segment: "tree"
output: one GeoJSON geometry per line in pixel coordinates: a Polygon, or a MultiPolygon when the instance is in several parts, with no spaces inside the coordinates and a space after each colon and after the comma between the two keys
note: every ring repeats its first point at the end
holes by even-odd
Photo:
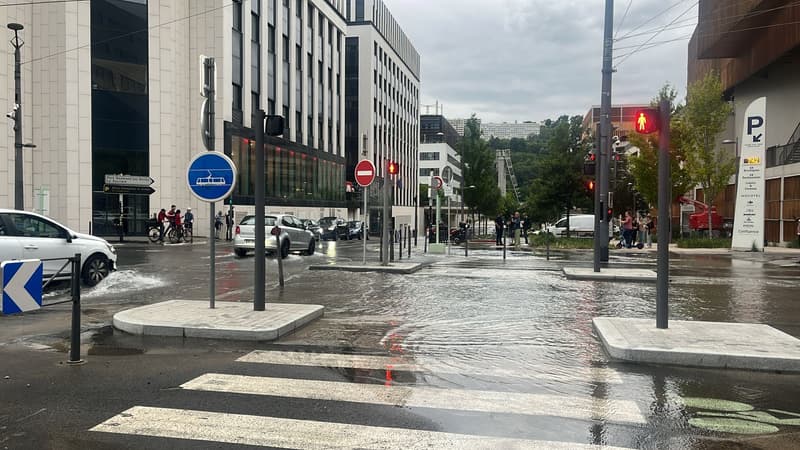
{"type": "Polygon", "coordinates": [[[730,178],[736,172],[736,158],[729,156],[727,152],[718,149],[715,141],[718,134],[724,130],[726,122],[732,110],[732,106],[723,99],[722,83],[717,73],[709,73],[702,79],[689,86],[686,105],[681,112],[685,135],[685,148],[687,159],[687,167],[694,181],[702,187],[708,208],[709,237],[712,237],[712,223],[711,212],[716,198],[726,187],[730,178]]]}
{"type": "MultiPolygon", "coordinates": [[[[682,161],[686,160],[685,149],[686,132],[683,118],[680,113],[682,106],[674,104],[678,92],[668,84],[665,84],[650,104],[654,107],[658,106],[661,100],[669,100],[671,107],[670,130],[670,167],[672,182],[672,190],[670,198],[675,199],[689,190],[695,184],[688,170],[682,167],[682,161]]],[[[630,157],[628,163],[628,168],[634,184],[634,188],[639,192],[647,203],[658,207],[658,156],[659,142],[658,135],[642,135],[635,133],[629,137],[629,143],[639,149],[639,155],[630,157]]]]}
{"type": "Polygon", "coordinates": [[[474,114],[467,122],[465,126],[465,135],[458,145],[458,150],[461,155],[464,164],[463,171],[463,186],[475,186],[475,188],[464,190],[464,204],[473,211],[488,216],[498,213],[501,195],[497,183],[495,172],[495,154],[480,137],[480,131],[478,122],[474,114]]]}

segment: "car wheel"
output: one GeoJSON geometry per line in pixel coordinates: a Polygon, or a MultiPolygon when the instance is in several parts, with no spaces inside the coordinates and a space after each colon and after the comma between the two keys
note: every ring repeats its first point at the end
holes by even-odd
{"type": "Polygon", "coordinates": [[[288,257],[290,249],[290,243],[288,239],[287,239],[282,243],[281,248],[280,255],[282,259],[286,259],[288,257]]]}
{"type": "Polygon", "coordinates": [[[96,254],[90,257],[83,266],[82,274],[82,278],[85,284],[91,287],[96,285],[101,281],[108,276],[111,270],[109,260],[103,255],[96,254]]]}
{"type": "Polygon", "coordinates": [[[311,239],[307,250],[305,254],[311,256],[309,255],[313,255],[315,253],[316,243],[314,239],[311,239]]]}
{"type": "Polygon", "coordinates": [[[239,248],[235,248],[234,251],[237,256],[241,258],[245,257],[247,253],[246,249],[239,248]]]}

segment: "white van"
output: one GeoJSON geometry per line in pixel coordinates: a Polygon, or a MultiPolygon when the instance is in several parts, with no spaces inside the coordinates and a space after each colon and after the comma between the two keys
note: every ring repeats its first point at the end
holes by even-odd
{"type": "MultiPolygon", "coordinates": [[[[572,216],[569,216],[569,221],[570,237],[592,237],[594,233],[594,215],[576,215],[572,216]]],[[[557,237],[566,237],[567,233],[567,217],[563,217],[554,224],[548,227],[547,226],[547,231],[557,237]]],[[[609,238],[613,238],[615,227],[609,227],[609,238]]]]}

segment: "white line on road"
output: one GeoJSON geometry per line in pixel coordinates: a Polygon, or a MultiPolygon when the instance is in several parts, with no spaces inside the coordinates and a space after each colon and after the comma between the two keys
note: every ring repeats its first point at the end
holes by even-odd
{"type": "MultiPolygon", "coordinates": [[[[400,357],[293,352],[271,351],[257,350],[237,359],[238,362],[286,365],[367,369],[406,371],[443,374],[459,372],[459,368],[446,365],[417,364],[406,358],[400,357]]],[[[473,376],[488,376],[547,380],[567,383],[582,382],[595,382],[621,384],[622,380],[619,374],[616,370],[604,368],[576,368],[562,374],[536,372],[531,370],[520,371],[506,370],[497,368],[488,370],[474,367],[463,368],[464,373],[473,376]]]]}
{"type": "Polygon", "coordinates": [[[594,398],[590,396],[583,397],[540,394],[398,386],[390,386],[309,380],[218,374],[211,373],[202,375],[182,385],[183,389],[192,390],[271,396],[396,406],[434,408],[452,410],[549,416],[579,419],[644,424],[646,420],[635,403],[631,401],[594,398]]]}
{"type": "Polygon", "coordinates": [[[399,449],[467,448],[476,450],[513,449],[553,449],[557,450],[576,449],[594,449],[625,450],[618,447],[602,446],[575,443],[490,437],[386,427],[381,427],[223,413],[136,406],[94,427],[90,431],[120,434],[171,438],[259,446],[316,450],[321,449],[399,449]]]}

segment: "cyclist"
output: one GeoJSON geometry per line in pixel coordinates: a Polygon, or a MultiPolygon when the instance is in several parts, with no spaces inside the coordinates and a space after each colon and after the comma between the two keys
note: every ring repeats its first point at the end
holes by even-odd
{"type": "Polygon", "coordinates": [[[159,212],[157,216],[157,223],[159,230],[159,237],[158,241],[163,243],[163,239],[165,234],[164,222],[166,219],[166,211],[163,207],[159,212]]]}
{"type": "Polygon", "coordinates": [[[176,210],[173,217],[173,225],[176,231],[177,235],[177,241],[180,242],[184,235],[181,214],[181,210],[176,210]]]}
{"type": "Polygon", "coordinates": [[[188,207],[184,216],[184,227],[189,230],[193,230],[193,220],[194,218],[191,207],[188,207]]]}

